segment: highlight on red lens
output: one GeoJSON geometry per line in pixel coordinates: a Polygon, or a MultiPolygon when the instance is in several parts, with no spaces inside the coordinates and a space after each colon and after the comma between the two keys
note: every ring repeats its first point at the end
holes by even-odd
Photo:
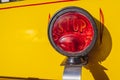
{"type": "Polygon", "coordinates": [[[57,18],[53,25],[52,30],[52,36],[53,40],[57,47],[58,47],[62,50],[66,52],[70,52],[71,54],[75,54],[75,52],[80,52],[86,49],[91,43],[94,36],[94,30],[92,25],[88,18],[84,15],[78,12],[73,11],[75,12],[70,11],[72,12],[68,12],[61,15],[57,18]]]}

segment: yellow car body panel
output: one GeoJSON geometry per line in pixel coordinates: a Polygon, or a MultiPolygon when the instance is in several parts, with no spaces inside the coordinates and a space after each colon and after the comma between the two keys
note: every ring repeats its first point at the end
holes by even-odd
{"type": "Polygon", "coordinates": [[[96,54],[92,56],[96,57],[88,62],[89,66],[86,67],[86,66],[82,68],[82,80],[119,80],[120,78],[119,76],[120,72],[120,63],[119,65],[120,57],[119,59],[120,53],[120,32],[119,22],[120,16],[120,1],[118,0],[82,0],[63,2],[47,4],[41,4],[39,3],[52,2],[56,0],[23,0],[25,1],[20,1],[8,3],[4,3],[0,4],[0,76],[22,77],[34,77],[36,78],[62,80],[63,70],[64,70],[64,66],[60,66],[60,65],[65,58],[66,57],[60,54],[56,51],[54,49],[51,45],[48,39],[48,35],[47,33],[48,29],[49,17],[52,17],[56,11],[57,11],[65,7],[71,6],[75,6],[83,8],[88,11],[91,15],[99,21],[101,21],[100,18],[100,9],[101,9],[104,15],[104,22],[105,28],[103,31],[103,39],[104,39],[100,48],[93,51],[93,53],[97,53],[96,54]],[[36,5],[31,5],[27,6],[29,4],[38,4],[36,5]]]}

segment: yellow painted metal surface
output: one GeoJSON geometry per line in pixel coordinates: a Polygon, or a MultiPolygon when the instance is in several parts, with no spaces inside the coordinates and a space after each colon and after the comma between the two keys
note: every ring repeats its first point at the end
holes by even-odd
{"type": "Polygon", "coordinates": [[[97,42],[95,46],[91,52],[90,53],[89,60],[89,64],[86,66],[82,68],[82,80],[119,80],[120,68],[119,62],[120,60],[119,58],[120,54],[120,38],[119,34],[120,30],[119,24],[120,14],[120,1],[118,0],[82,0],[67,2],[39,5],[29,6],[15,7],[9,8],[12,6],[16,6],[29,4],[33,4],[47,2],[54,1],[56,0],[25,0],[23,1],[14,2],[10,3],[0,4],[0,76],[24,77],[33,77],[49,79],[62,80],[62,76],[64,67],[60,66],[61,62],[65,59],[65,56],[58,54],[52,47],[49,42],[47,33],[49,18],[49,13],[51,17],[52,16],[59,10],[65,7],[70,6],[77,6],[83,8],[89,12],[95,18],[99,29],[100,15],[100,7],[103,12],[104,16],[104,27],[102,39],[103,39],[101,45],[99,39],[97,42]],[[10,9],[5,9],[8,8],[10,9]]]}

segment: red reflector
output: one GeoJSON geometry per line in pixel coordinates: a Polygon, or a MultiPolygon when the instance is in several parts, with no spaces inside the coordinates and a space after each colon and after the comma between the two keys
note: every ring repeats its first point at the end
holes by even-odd
{"type": "Polygon", "coordinates": [[[94,30],[92,25],[87,17],[82,14],[81,14],[77,12],[69,12],[65,13],[57,18],[55,22],[54,23],[52,30],[52,35],[54,43],[61,49],[65,51],[65,52],[69,52],[74,54],[75,52],[79,52],[85,49],[91,44],[94,34],[94,30]]]}

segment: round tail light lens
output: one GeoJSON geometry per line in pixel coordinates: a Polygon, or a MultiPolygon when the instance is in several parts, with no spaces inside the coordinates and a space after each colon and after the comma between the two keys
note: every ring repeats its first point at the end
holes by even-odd
{"type": "Polygon", "coordinates": [[[60,11],[53,16],[49,25],[49,28],[48,33],[50,41],[55,49],[61,53],[68,56],[73,56],[84,55],[92,48],[94,44],[96,39],[96,25],[91,15],[86,11],[80,8],[76,7],[67,7],[69,8],[65,8],[60,11]]]}

